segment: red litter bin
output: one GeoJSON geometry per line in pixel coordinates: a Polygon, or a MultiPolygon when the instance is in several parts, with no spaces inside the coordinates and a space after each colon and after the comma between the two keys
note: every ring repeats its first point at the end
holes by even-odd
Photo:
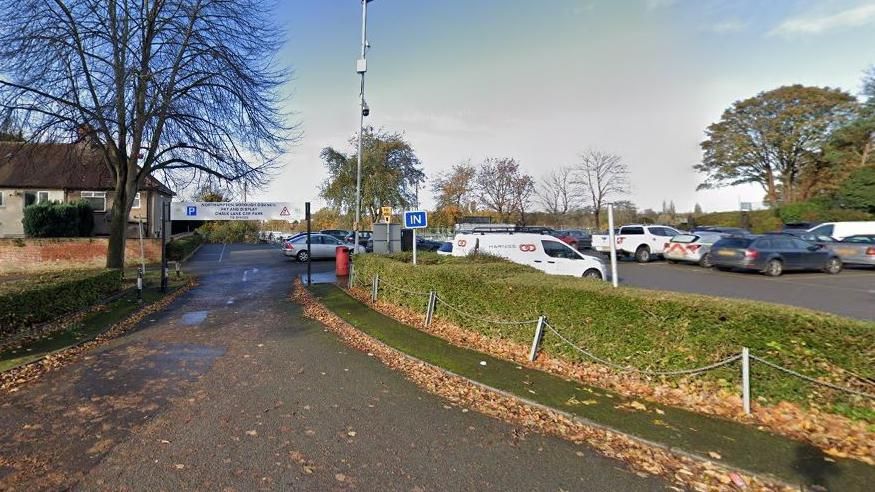
{"type": "Polygon", "coordinates": [[[345,246],[337,246],[336,251],[336,275],[339,277],[344,277],[349,275],[350,249],[345,246]]]}

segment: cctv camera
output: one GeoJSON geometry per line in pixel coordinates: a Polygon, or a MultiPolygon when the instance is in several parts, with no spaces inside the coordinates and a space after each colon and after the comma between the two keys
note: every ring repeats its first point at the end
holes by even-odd
{"type": "Polygon", "coordinates": [[[366,102],[363,101],[362,106],[362,115],[366,117],[369,116],[370,110],[370,109],[366,102]]]}

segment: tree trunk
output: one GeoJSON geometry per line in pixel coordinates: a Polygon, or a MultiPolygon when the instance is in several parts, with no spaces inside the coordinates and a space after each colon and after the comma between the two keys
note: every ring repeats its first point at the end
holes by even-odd
{"type": "Polygon", "coordinates": [[[126,165],[118,167],[118,174],[112,203],[110,229],[107,253],[106,268],[123,269],[125,262],[125,246],[127,233],[128,219],[134,196],[138,188],[138,184],[136,180],[136,170],[132,173],[126,165]]]}
{"type": "Polygon", "coordinates": [[[125,253],[125,244],[127,228],[127,221],[125,187],[121,186],[116,189],[112,203],[110,229],[106,262],[106,268],[120,269],[124,267],[125,253]]]}
{"type": "Polygon", "coordinates": [[[594,217],[595,227],[596,231],[600,231],[600,207],[594,207],[593,215],[594,217]]]}
{"type": "Polygon", "coordinates": [[[777,192],[775,186],[774,176],[770,169],[769,171],[768,169],[766,177],[767,180],[766,185],[767,198],[773,209],[777,206],[777,192]]]}

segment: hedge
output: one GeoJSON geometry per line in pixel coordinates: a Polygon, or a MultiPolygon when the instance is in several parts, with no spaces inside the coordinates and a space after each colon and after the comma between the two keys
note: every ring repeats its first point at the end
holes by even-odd
{"type": "Polygon", "coordinates": [[[0,336],[4,337],[10,335],[19,328],[56,319],[66,314],[85,308],[121,289],[122,283],[122,276],[119,270],[62,272],[30,277],[23,280],[5,282],[0,289],[0,336]]]}
{"type": "Polygon", "coordinates": [[[171,261],[181,261],[191,254],[197,247],[203,243],[203,237],[197,233],[178,239],[173,240],[166,245],[166,250],[167,258],[171,261]]]}
{"type": "Polygon", "coordinates": [[[26,235],[32,237],[84,237],[91,236],[94,226],[93,209],[89,203],[80,200],[72,203],[45,202],[24,207],[24,215],[22,221],[26,235]]]}
{"type": "MultiPolygon", "coordinates": [[[[416,291],[435,290],[445,302],[481,317],[506,320],[530,320],[546,314],[551,324],[579,346],[617,363],[657,370],[685,369],[702,366],[739,353],[744,345],[763,358],[814,377],[828,376],[830,368],[840,367],[871,379],[875,374],[875,323],[859,321],[802,309],[749,301],[623,287],[614,289],[604,282],[547,275],[527,267],[484,256],[473,259],[421,254],[416,268],[409,263],[407,254],[391,256],[363,255],[355,256],[355,275],[366,282],[376,275],[393,286],[416,291]]],[[[824,392],[803,381],[780,374],[759,364],[754,367],[753,390],[755,397],[805,402],[812,398],[826,399],[840,412],[875,422],[874,406],[835,392],[824,392]]],[[[436,315],[467,329],[526,345],[531,343],[535,326],[497,326],[475,320],[439,306],[436,315]]],[[[417,311],[424,311],[426,300],[387,287],[380,290],[380,297],[417,311]]],[[[585,360],[580,354],[548,333],[543,348],[551,354],[574,360],[585,360]]],[[[734,388],[738,383],[738,366],[706,373],[700,376],[734,388]]]]}

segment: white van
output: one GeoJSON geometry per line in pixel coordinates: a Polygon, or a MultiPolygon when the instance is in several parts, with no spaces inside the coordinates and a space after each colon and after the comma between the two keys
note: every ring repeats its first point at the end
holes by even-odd
{"type": "Polygon", "coordinates": [[[853,222],[829,222],[820,224],[808,230],[808,233],[815,236],[828,236],[840,241],[847,237],[857,235],[871,235],[875,234],[875,221],[855,221],[853,222]]]}
{"type": "Polygon", "coordinates": [[[498,256],[519,264],[530,266],[551,275],[562,275],[601,279],[606,279],[606,270],[603,261],[591,256],[584,255],[553,236],[544,234],[507,232],[507,233],[476,233],[455,235],[452,250],[452,256],[464,256],[477,252],[498,256]]]}

